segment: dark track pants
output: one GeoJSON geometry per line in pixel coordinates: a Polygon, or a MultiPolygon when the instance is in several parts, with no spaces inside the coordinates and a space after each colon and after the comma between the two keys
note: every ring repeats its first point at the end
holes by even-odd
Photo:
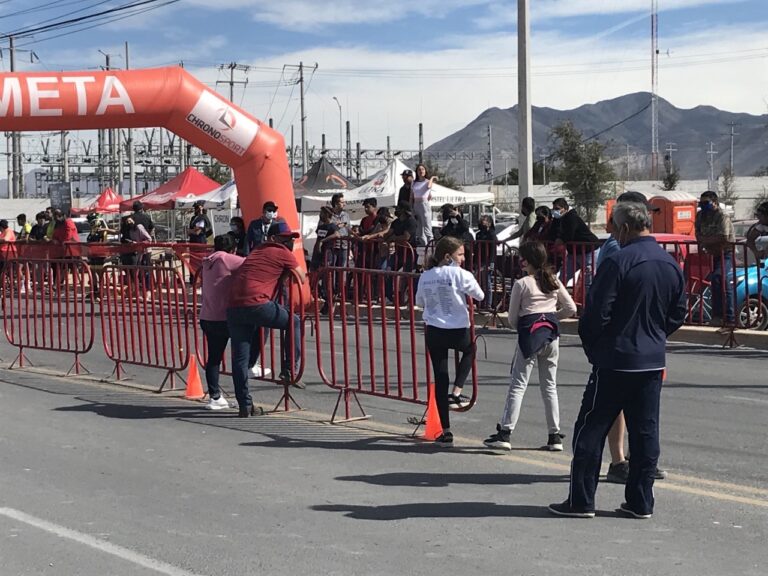
{"type": "Polygon", "coordinates": [[[638,372],[619,372],[594,367],[585,391],[574,432],[569,498],[571,507],[577,510],[595,510],[595,497],[601,465],[605,439],[619,412],[623,410],[629,435],[630,470],[625,489],[625,500],[632,510],[641,514],[653,513],[654,503],[653,486],[655,469],[660,455],[659,436],[659,411],[662,382],[662,371],[638,372]]]}

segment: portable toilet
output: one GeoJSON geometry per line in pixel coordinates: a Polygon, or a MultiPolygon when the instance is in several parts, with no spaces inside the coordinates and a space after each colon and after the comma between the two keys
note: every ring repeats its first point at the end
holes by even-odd
{"type": "Polygon", "coordinates": [[[653,232],[690,235],[695,235],[695,221],[699,199],[689,193],[681,191],[668,191],[661,195],[652,197],[648,202],[659,210],[652,213],[653,223],[653,232]]]}

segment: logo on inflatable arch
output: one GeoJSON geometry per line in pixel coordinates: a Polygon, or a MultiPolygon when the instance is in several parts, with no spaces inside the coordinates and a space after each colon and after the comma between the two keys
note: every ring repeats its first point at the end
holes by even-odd
{"type": "Polygon", "coordinates": [[[259,127],[257,123],[233,108],[226,102],[210,91],[204,90],[191,112],[186,116],[186,120],[195,127],[219,143],[238,155],[243,156],[250,146],[257,134],[259,127]]]}

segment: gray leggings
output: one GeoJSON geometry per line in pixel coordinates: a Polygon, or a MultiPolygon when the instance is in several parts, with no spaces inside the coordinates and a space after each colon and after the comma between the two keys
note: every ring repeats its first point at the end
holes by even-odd
{"type": "Polygon", "coordinates": [[[414,216],[418,225],[416,234],[417,240],[422,246],[426,245],[433,240],[431,216],[431,207],[429,202],[417,201],[413,205],[414,216]]]}

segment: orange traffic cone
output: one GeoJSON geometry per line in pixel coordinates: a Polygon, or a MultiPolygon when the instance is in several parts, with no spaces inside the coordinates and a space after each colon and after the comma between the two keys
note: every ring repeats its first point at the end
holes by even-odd
{"type": "Polygon", "coordinates": [[[426,414],[425,435],[425,439],[430,440],[434,440],[442,434],[442,428],[436,402],[434,382],[428,385],[428,405],[426,414]]]}
{"type": "Polygon", "coordinates": [[[197,364],[196,358],[192,357],[190,360],[187,382],[185,393],[185,398],[192,399],[200,399],[204,398],[205,394],[203,390],[197,364]]]}

